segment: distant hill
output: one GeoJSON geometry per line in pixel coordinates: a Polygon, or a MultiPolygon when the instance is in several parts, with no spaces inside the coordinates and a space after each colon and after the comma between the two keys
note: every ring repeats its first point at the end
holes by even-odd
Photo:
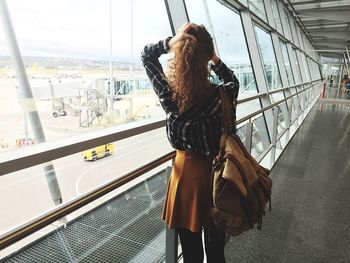
{"type": "MultiPolygon", "coordinates": [[[[24,56],[23,58],[25,66],[27,67],[35,65],[39,67],[48,68],[54,68],[77,69],[109,69],[109,60],[100,60],[82,59],[76,58],[54,57],[36,57],[24,56]]],[[[122,61],[118,62],[113,61],[113,68],[124,70],[128,70],[131,63],[122,61]]],[[[12,63],[9,56],[0,56],[0,67],[12,67],[12,63]]],[[[138,63],[133,65],[133,70],[142,70],[142,65],[138,63]]]]}

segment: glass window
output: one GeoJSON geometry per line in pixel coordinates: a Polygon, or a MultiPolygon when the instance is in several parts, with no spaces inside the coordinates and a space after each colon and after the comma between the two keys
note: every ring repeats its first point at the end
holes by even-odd
{"type": "Polygon", "coordinates": [[[294,24],[294,32],[295,36],[294,38],[296,46],[300,46],[300,41],[298,33],[298,27],[295,21],[294,24]]]}
{"type": "MultiPolygon", "coordinates": [[[[204,0],[202,1],[185,1],[189,16],[191,22],[204,25],[213,36],[220,56],[230,69],[234,71],[240,83],[240,88],[239,99],[247,96],[257,94],[257,89],[255,79],[252,68],[239,15],[235,12],[215,0],[204,0]]],[[[237,115],[244,116],[261,108],[259,101],[251,101],[249,107],[246,105],[238,105],[237,115]]]]}
{"type": "MultiPolygon", "coordinates": [[[[281,103],[282,104],[277,105],[278,117],[277,130],[277,134],[280,135],[282,134],[287,125],[286,126],[287,115],[288,117],[288,112],[287,107],[285,102],[281,103]]],[[[272,110],[273,114],[275,114],[274,109],[272,110]]]]}
{"type": "Polygon", "coordinates": [[[286,10],[284,10],[284,15],[285,25],[284,29],[285,37],[290,40],[292,40],[291,35],[291,31],[289,22],[288,13],[287,14],[286,10]]]}
{"type": "Polygon", "coordinates": [[[304,82],[306,82],[310,81],[310,76],[308,67],[304,53],[298,50],[297,49],[297,53],[298,61],[300,66],[301,72],[302,77],[304,82]]]}
{"type": "Polygon", "coordinates": [[[305,36],[303,32],[301,32],[301,39],[302,49],[305,50],[306,49],[305,42],[304,38],[305,36]]]}
{"type": "Polygon", "coordinates": [[[298,39],[296,33],[296,31],[294,19],[292,16],[289,17],[291,30],[292,34],[293,42],[296,46],[299,46],[298,39]]]}
{"type": "MultiPolygon", "coordinates": [[[[255,158],[259,157],[270,144],[268,134],[267,132],[265,123],[264,118],[260,113],[256,118],[252,120],[252,125],[253,127],[251,139],[252,139],[251,144],[251,149],[248,149],[255,158]]],[[[240,124],[237,129],[237,134],[241,139],[243,143],[245,143],[247,138],[246,137],[247,122],[240,124]]]]}
{"type": "Polygon", "coordinates": [[[295,62],[296,70],[297,68],[297,73],[296,84],[302,83],[303,81],[302,75],[301,73],[301,69],[299,65],[298,57],[296,55],[296,51],[297,53],[296,49],[293,48],[292,56],[293,56],[295,62]]]}
{"type": "Polygon", "coordinates": [[[249,9],[258,16],[266,22],[267,22],[266,14],[263,0],[248,0],[249,9]]]}
{"type": "Polygon", "coordinates": [[[285,9],[285,13],[287,24],[288,29],[290,38],[288,39],[292,42],[294,42],[294,36],[292,28],[293,23],[288,11],[286,10],[285,9]]]}
{"type": "Polygon", "coordinates": [[[277,31],[283,35],[283,30],[281,21],[279,12],[277,0],[271,0],[272,13],[273,15],[276,26],[277,31]]]}
{"type": "MultiPolygon", "coordinates": [[[[143,84],[143,89],[138,83],[148,81],[140,60],[140,52],[144,45],[172,35],[166,9],[163,0],[136,1],[125,1],[121,0],[111,1],[112,24],[110,20],[110,8],[109,1],[87,0],[78,0],[73,2],[68,0],[56,1],[44,1],[38,0],[28,1],[14,0],[8,2],[9,8],[20,48],[44,132],[47,141],[127,122],[134,119],[140,108],[149,106],[156,115],[163,114],[154,97],[150,99],[139,99],[151,89],[150,85],[143,84]],[[144,12],[150,5],[157,15],[144,18],[144,12]],[[133,93],[133,104],[119,96],[127,93],[133,93]],[[112,71],[114,90],[110,88],[110,59],[112,63],[112,71]],[[109,47],[112,38],[112,48],[109,47]]],[[[2,69],[0,76],[0,87],[4,92],[0,99],[0,109],[2,113],[0,129],[0,139],[6,147],[0,147],[0,150],[13,149],[17,146],[36,143],[31,130],[31,123],[25,119],[25,115],[18,101],[18,78],[11,63],[7,46],[1,33],[0,50],[2,69]]]]}
{"type": "Polygon", "coordinates": [[[317,79],[315,69],[315,62],[309,58],[307,56],[306,60],[307,60],[310,72],[310,74],[311,80],[315,80],[317,79]]]}
{"type": "Polygon", "coordinates": [[[252,146],[251,153],[256,159],[270,144],[269,137],[267,132],[265,120],[263,116],[262,115],[253,120],[252,146]]]}
{"type": "Polygon", "coordinates": [[[288,52],[286,43],[280,41],[280,43],[283,59],[285,67],[288,80],[288,84],[290,85],[294,85],[295,83],[291,67],[291,65],[288,52]]]}
{"type": "Polygon", "coordinates": [[[261,60],[264,66],[264,71],[269,91],[270,90],[276,89],[281,87],[281,81],[279,73],[279,70],[277,65],[273,47],[270,34],[266,32],[256,25],[254,27],[258,42],[259,49],[261,58],[261,60]]]}
{"type": "Polygon", "coordinates": [[[303,44],[302,37],[301,28],[300,30],[299,26],[296,25],[297,34],[299,41],[299,48],[304,49],[303,44]]]}

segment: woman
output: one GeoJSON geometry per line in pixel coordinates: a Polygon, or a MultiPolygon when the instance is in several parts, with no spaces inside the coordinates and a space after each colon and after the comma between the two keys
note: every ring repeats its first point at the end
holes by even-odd
{"type": "Polygon", "coordinates": [[[219,90],[221,88],[228,93],[235,104],[238,94],[239,84],[234,74],[217,56],[215,52],[212,38],[205,28],[191,23],[187,23],[179,29],[177,34],[155,44],[147,45],[142,52],[142,60],[148,76],[166,114],[166,126],[168,140],[177,151],[173,168],[168,184],[163,214],[163,218],[169,228],[176,228],[179,234],[185,263],[203,262],[204,257],[201,232],[203,227],[205,234],[205,249],[208,262],[225,262],[224,250],[225,234],[216,229],[210,224],[211,192],[211,166],[213,159],[219,150],[219,142],[223,127],[223,120],[219,90]],[[169,62],[169,72],[167,78],[158,59],[161,55],[171,51],[172,57],[169,62]],[[212,69],[224,84],[214,85],[209,81],[210,71],[208,64],[209,60],[212,69]]]}

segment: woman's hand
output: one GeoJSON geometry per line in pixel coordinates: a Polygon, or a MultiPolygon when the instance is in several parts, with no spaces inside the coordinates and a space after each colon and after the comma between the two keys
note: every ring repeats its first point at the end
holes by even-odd
{"type": "Polygon", "coordinates": [[[192,35],[187,33],[191,29],[196,30],[198,26],[192,23],[186,23],[180,28],[179,29],[176,35],[172,38],[170,40],[168,43],[169,48],[171,48],[178,42],[184,41],[188,39],[194,42],[196,42],[196,38],[192,35]]]}

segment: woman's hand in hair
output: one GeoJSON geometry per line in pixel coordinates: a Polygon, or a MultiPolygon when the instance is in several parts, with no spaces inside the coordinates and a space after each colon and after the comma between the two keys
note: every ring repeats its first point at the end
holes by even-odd
{"type": "Polygon", "coordinates": [[[189,32],[188,31],[192,29],[196,31],[197,27],[195,24],[190,23],[186,23],[179,29],[176,35],[172,38],[170,40],[168,43],[169,48],[171,48],[178,42],[184,41],[188,39],[194,42],[196,42],[196,38],[192,35],[187,33],[189,32]]]}

